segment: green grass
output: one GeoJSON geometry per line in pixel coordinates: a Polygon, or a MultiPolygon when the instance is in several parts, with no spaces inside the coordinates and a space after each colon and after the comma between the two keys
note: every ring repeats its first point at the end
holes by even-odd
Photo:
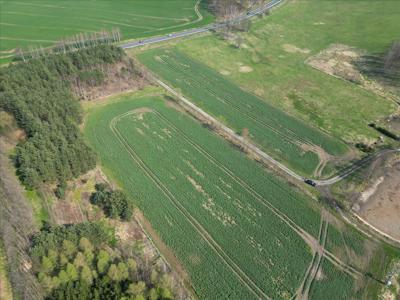
{"type": "Polygon", "coordinates": [[[125,0],[113,1],[109,0],[95,1],[84,0],[80,1],[52,0],[29,0],[25,1],[3,0],[0,5],[1,32],[0,37],[1,41],[0,51],[8,51],[18,47],[37,46],[49,46],[59,39],[73,35],[77,33],[99,31],[103,29],[120,28],[124,39],[130,39],[163,34],[203,25],[208,23],[214,18],[204,10],[200,8],[203,19],[199,18],[194,8],[197,0],[176,0],[172,1],[156,0],[149,1],[145,0],[125,0]]]}
{"type": "Polygon", "coordinates": [[[243,33],[244,46],[238,49],[214,35],[183,41],[176,46],[179,50],[216,70],[249,92],[258,94],[267,102],[333,135],[350,143],[373,141],[379,134],[367,126],[368,123],[378,120],[393,113],[396,108],[395,104],[361,88],[354,84],[333,77],[312,68],[304,62],[307,58],[316,54],[334,43],[341,43],[367,50],[370,54],[383,53],[393,41],[399,39],[400,25],[398,18],[400,14],[400,1],[287,1],[280,7],[273,11],[269,17],[255,20],[249,33],[243,33]],[[289,53],[284,50],[285,43],[304,50],[304,52],[289,53]],[[239,72],[242,66],[249,66],[253,71],[246,73],[239,72]]]}
{"type": "Polygon", "coordinates": [[[33,190],[27,190],[25,193],[26,197],[30,204],[33,210],[34,218],[34,219],[36,223],[39,228],[42,226],[43,222],[48,222],[50,217],[49,214],[48,209],[45,202],[46,200],[39,196],[38,192],[33,190]]]}
{"type": "Polygon", "coordinates": [[[311,287],[309,295],[309,299],[313,299],[317,300],[321,299],[328,300],[343,300],[352,299],[353,293],[354,295],[355,282],[354,278],[346,273],[338,269],[331,262],[326,259],[324,259],[321,265],[322,275],[322,279],[318,280],[314,280],[311,287]]]}
{"type": "Polygon", "coordinates": [[[334,253],[339,250],[346,252],[351,250],[354,254],[361,257],[365,251],[365,247],[364,243],[365,239],[363,235],[349,226],[345,226],[340,230],[333,226],[329,225],[327,238],[326,245],[326,249],[334,253]]]}
{"type": "Polygon", "coordinates": [[[296,192],[288,185],[265,171],[256,163],[248,159],[244,155],[188,117],[168,107],[160,99],[148,97],[133,100],[131,96],[126,96],[118,102],[90,109],[85,128],[85,136],[99,154],[102,165],[110,171],[111,175],[136,202],[167,245],[173,250],[188,272],[199,297],[207,299],[223,298],[250,299],[255,297],[252,290],[260,297],[260,290],[273,298],[280,298],[294,294],[312,257],[307,245],[295,232],[274,213],[284,214],[312,235],[317,236],[319,225],[319,212],[311,207],[310,201],[296,192]],[[123,114],[142,107],[150,108],[154,112],[123,114]],[[243,279],[252,287],[246,289],[243,279]],[[214,245],[211,239],[219,246],[214,245]]]}
{"type": "Polygon", "coordinates": [[[139,57],[144,64],[157,74],[175,87],[179,88],[184,95],[188,97],[197,105],[222,121],[239,133],[246,127],[249,132],[250,138],[260,145],[268,153],[305,175],[311,175],[319,162],[318,154],[311,151],[304,151],[304,146],[319,146],[332,155],[342,155],[346,150],[345,144],[291,117],[251,94],[243,91],[234,84],[203,64],[197,62],[181,52],[168,49],[154,49],[143,53],[139,57]]]}

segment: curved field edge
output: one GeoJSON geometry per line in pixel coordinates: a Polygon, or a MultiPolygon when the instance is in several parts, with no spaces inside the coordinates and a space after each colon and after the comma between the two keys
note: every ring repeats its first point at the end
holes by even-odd
{"type": "Polygon", "coordinates": [[[91,1],[80,1],[78,6],[75,2],[67,1],[45,1],[41,0],[17,1],[6,1],[1,2],[2,33],[1,37],[0,57],[7,54],[11,50],[18,47],[39,46],[50,46],[56,41],[79,33],[99,31],[104,29],[109,30],[116,27],[120,28],[124,40],[136,39],[160,35],[206,25],[212,22],[214,18],[198,0],[182,1],[173,1],[169,3],[165,1],[119,1],[99,1],[94,8],[91,1]]]}
{"type": "MultiPolygon", "coordinates": [[[[133,99],[139,94],[129,94],[109,99],[110,103],[100,106],[90,103],[87,110],[89,114],[86,122],[85,135],[94,148],[99,152],[102,165],[110,176],[115,179],[118,184],[125,189],[150,221],[163,240],[173,251],[188,272],[196,290],[198,296],[223,298],[227,296],[253,298],[255,295],[244,288],[242,283],[220,259],[219,257],[203,244],[199,247],[197,243],[201,236],[180,217],[176,216],[174,209],[162,202],[147,201],[149,195],[153,195],[151,189],[142,190],[142,186],[151,185],[148,180],[144,180],[137,169],[127,168],[128,162],[123,160],[124,153],[111,153],[118,144],[112,136],[102,137],[97,134],[108,135],[109,128],[107,123],[116,116],[129,111],[145,107],[151,107],[169,116],[175,125],[190,135],[195,134],[201,146],[207,145],[209,151],[213,153],[224,152],[218,159],[229,166],[234,160],[236,165],[241,165],[238,175],[245,176],[245,180],[252,179],[251,186],[258,190],[268,185],[287,186],[240,153],[187,117],[169,107],[157,97],[143,96],[147,93],[157,94],[161,90],[153,88],[148,91],[139,92],[143,99],[133,99]],[[188,229],[192,234],[194,241],[186,243],[183,250],[182,237],[188,229]],[[216,145],[210,149],[210,139],[215,141],[216,145]],[[210,279],[204,274],[205,270],[213,275],[210,279]],[[230,152],[235,152],[236,160],[229,156],[230,152]],[[101,127],[108,128],[103,134],[101,127]],[[155,210],[162,210],[162,216],[155,210]],[[262,177],[270,177],[266,182],[262,177]],[[216,274],[228,274],[221,276],[213,276],[216,274]],[[252,172],[250,176],[246,176],[247,172],[252,172]],[[104,138],[103,145],[98,146],[104,138]],[[164,232],[170,230],[174,232],[164,232]],[[220,292],[215,294],[216,290],[220,292]]],[[[316,216],[312,222],[304,215],[311,211],[309,205],[315,206],[310,200],[289,189],[284,192],[291,194],[290,200],[297,204],[287,206],[288,199],[269,199],[277,207],[296,222],[311,233],[314,237],[318,237],[319,216],[313,213],[309,216],[316,216]]],[[[393,257],[398,257],[398,253],[390,249],[377,245],[376,254],[362,270],[369,271],[378,278],[383,278],[387,266],[393,257]]],[[[357,240],[364,238],[358,234],[354,236],[350,230],[347,246],[351,248],[361,256],[365,255],[362,246],[357,240]]],[[[365,294],[370,295],[377,295],[379,288],[379,284],[367,278],[367,288],[365,294]]],[[[125,131],[124,136],[129,136],[134,130],[126,120],[119,124],[121,132],[125,131]]],[[[337,244],[335,236],[328,235],[327,241],[329,250],[340,255],[331,245],[337,244]]],[[[137,135],[130,142],[130,146],[134,148],[141,135],[137,135]]],[[[161,158],[150,151],[148,155],[160,160],[161,158]]],[[[311,264],[311,255],[307,263],[311,264]]],[[[296,247],[307,247],[303,244],[296,247]]]]}
{"type": "MultiPolygon", "coordinates": [[[[98,149],[99,139],[105,138],[100,136],[96,132],[101,126],[98,121],[108,128],[106,118],[109,122],[112,116],[126,111],[132,109],[144,106],[149,107],[156,107],[164,112],[172,113],[172,117],[177,117],[178,112],[173,112],[158,100],[153,98],[138,100],[117,105],[110,105],[102,109],[92,112],[87,121],[85,129],[85,133],[91,144],[99,151],[102,164],[111,172],[113,177],[117,179],[120,185],[130,193],[144,213],[159,233],[162,238],[166,243],[178,256],[188,270],[195,285],[197,291],[207,292],[205,295],[216,297],[212,294],[215,289],[203,291],[204,287],[204,282],[209,282],[209,284],[220,285],[224,292],[224,296],[230,290],[238,296],[244,291],[238,292],[234,286],[241,286],[235,278],[228,279],[233,276],[224,276],[223,281],[210,278],[204,281],[204,271],[196,265],[213,257],[220,269],[213,271],[220,274],[222,270],[230,274],[223,265],[220,265],[220,259],[215,258],[215,254],[209,253],[204,256],[205,253],[197,253],[202,249],[209,251],[204,245],[190,250],[194,253],[189,256],[187,250],[181,248],[181,244],[176,242],[180,240],[174,234],[182,234],[182,230],[187,230],[191,227],[187,224],[183,225],[185,222],[181,217],[177,217],[175,212],[171,207],[167,206],[162,211],[166,213],[160,216],[154,211],[157,209],[148,202],[143,203],[143,199],[148,199],[148,194],[155,195],[146,179],[141,175],[135,179],[142,182],[135,182],[134,174],[120,174],[121,170],[126,170],[127,161],[120,163],[119,159],[110,161],[104,151],[108,153],[112,152],[112,148],[104,149],[98,149]],[[179,229],[175,232],[176,226],[173,226],[174,232],[165,232],[165,226],[172,222],[174,224],[179,223],[179,229]],[[142,188],[138,186],[138,184],[148,190],[146,191],[138,191],[142,188]],[[103,113],[107,114],[108,116],[101,115],[103,113]],[[202,280],[198,282],[199,276],[202,280]],[[230,281],[234,283],[232,287],[230,281]],[[120,106],[119,109],[115,106],[120,106]],[[203,284],[198,285],[199,282],[203,284]]],[[[304,200],[296,199],[298,195],[287,190],[287,193],[296,196],[296,198],[292,198],[291,201],[299,201],[297,210],[290,207],[285,207],[285,211],[302,224],[317,234],[318,228],[315,229],[313,223],[318,227],[319,218],[317,214],[308,208],[304,200]],[[310,219],[302,217],[298,210],[305,212],[310,216],[315,216],[310,219]],[[315,222],[310,222],[314,218],[315,222]]],[[[215,145],[216,149],[220,148],[222,143],[223,149],[233,153],[236,158],[243,155],[229,148],[230,146],[216,137],[203,128],[186,117],[180,119],[188,128],[187,122],[197,128],[195,129],[203,132],[203,140],[215,139],[217,145],[215,145]]],[[[306,267],[309,262],[307,258],[303,263],[299,262],[303,267],[299,266],[300,271],[294,272],[300,274],[298,280],[300,280],[303,272],[300,270],[306,267]]],[[[299,245],[294,248],[302,248],[301,252],[307,251],[304,243],[303,246],[299,245]]],[[[214,263],[207,263],[207,269],[215,268],[214,263]]],[[[108,136],[111,137],[109,144],[115,144],[119,147],[112,136],[108,136]]],[[[196,243],[189,238],[184,247],[191,244],[196,243]]],[[[164,206],[166,203],[152,203],[156,206],[164,206]]],[[[195,239],[200,237],[193,231],[193,238],[195,239]]],[[[269,189],[276,190],[281,188],[273,186],[269,189]]],[[[113,158],[117,157],[122,159],[123,155],[117,155],[113,158]]],[[[305,256],[311,260],[311,254],[305,256]]],[[[234,251],[234,246],[233,249],[225,249],[228,251],[234,251]]],[[[243,156],[240,160],[248,160],[243,156]]],[[[276,184],[280,182],[275,179],[273,179],[276,184]]],[[[295,286],[290,290],[295,291],[295,286]]],[[[131,172],[138,172],[137,169],[131,172]]],[[[276,199],[278,205],[280,201],[276,199]]],[[[265,171],[258,169],[263,173],[265,171]]],[[[254,163],[250,162],[250,166],[254,163]]],[[[296,238],[292,241],[295,242],[296,238]]]]}

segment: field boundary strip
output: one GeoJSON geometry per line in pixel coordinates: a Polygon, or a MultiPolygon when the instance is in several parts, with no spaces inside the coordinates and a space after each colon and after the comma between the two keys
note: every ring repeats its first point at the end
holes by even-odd
{"type": "Polygon", "coordinates": [[[214,251],[231,270],[246,287],[250,291],[258,298],[272,299],[267,295],[265,294],[261,288],[257,286],[240,267],[226,254],[222,248],[190,213],[182,205],[162,182],[141,159],[124,138],[120,132],[116,128],[116,123],[124,117],[136,113],[131,111],[120,115],[113,118],[110,123],[110,129],[135,162],[142,170],[145,174],[155,185],[170,201],[173,205],[188,221],[196,230],[214,251]]]}

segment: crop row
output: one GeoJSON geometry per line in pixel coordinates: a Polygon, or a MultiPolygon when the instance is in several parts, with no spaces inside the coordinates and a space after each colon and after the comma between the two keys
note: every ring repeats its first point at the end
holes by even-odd
{"type": "Polygon", "coordinates": [[[304,174],[312,174],[319,162],[318,155],[312,151],[313,147],[319,146],[332,155],[336,155],[345,152],[345,145],[338,141],[267,104],[255,96],[244,91],[214,71],[202,64],[195,61],[181,52],[173,50],[154,49],[141,54],[139,58],[153,71],[175,87],[180,89],[183,94],[188,97],[198,106],[224,122],[235,130],[240,133],[247,129],[250,137],[269,153],[304,174]]]}
{"type": "Polygon", "coordinates": [[[155,99],[113,104],[92,114],[87,123],[86,136],[99,153],[103,164],[135,200],[168,246],[172,248],[189,273],[196,290],[202,298],[218,298],[222,294],[237,298],[253,298],[253,294],[244,284],[242,279],[247,278],[264,293],[276,299],[294,293],[311,259],[311,255],[302,239],[270,210],[256,199],[234,176],[240,177],[245,183],[312,234],[317,235],[319,215],[307,205],[307,200],[291,190],[286,184],[274,178],[250,160],[192,120],[165,106],[155,99]],[[129,150],[118,142],[109,125],[113,118],[141,106],[145,105],[160,112],[125,114],[114,123],[114,128],[127,145],[129,150]],[[130,151],[142,161],[145,169],[155,177],[156,185],[130,156],[130,151]],[[193,143],[200,145],[216,159],[211,160],[196,149],[193,143]],[[164,193],[166,189],[186,214],[179,210],[164,193]],[[193,222],[198,224],[210,237],[205,239],[194,226],[193,222]],[[217,246],[213,248],[207,243],[214,240],[217,246]],[[230,266],[236,266],[233,273],[230,266]],[[183,134],[193,140],[188,141],[183,134]]]}
{"type": "Polygon", "coordinates": [[[323,259],[320,271],[313,283],[310,291],[309,298],[313,300],[322,299],[327,299],[344,300],[351,299],[355,292],[354,290],[355,286],[354,285],[355,281],[353,277],[344,272],[340,270],[335,266],[327,259],[323,259]]]}

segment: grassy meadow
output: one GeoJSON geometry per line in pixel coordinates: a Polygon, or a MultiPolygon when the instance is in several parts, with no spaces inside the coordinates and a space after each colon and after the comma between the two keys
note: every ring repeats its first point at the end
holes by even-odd
{"type": "Polygon", "coordinates": [[[336,78],[314,69],[305,63],[306,59],[320,52],[332,44],[340,43],[365,50],[371,54],[380,54],[386,51],[393,41],[400,39],[400,1],[311,1],[287,1],[266,18],[254,20],[249,33],[239,33],[243,41],[239,50],[230,42],[225,41],[217,35],[211,35],[178,43],[176,48],[199,61],[208,65],[249,92],[257,95],[276,107],[349,143],[362,142],[371,142],[380,135],[366,125],[379,120],[395,112],[398,106],[392,102],[363,89],[352,83],[336,78]]]}

